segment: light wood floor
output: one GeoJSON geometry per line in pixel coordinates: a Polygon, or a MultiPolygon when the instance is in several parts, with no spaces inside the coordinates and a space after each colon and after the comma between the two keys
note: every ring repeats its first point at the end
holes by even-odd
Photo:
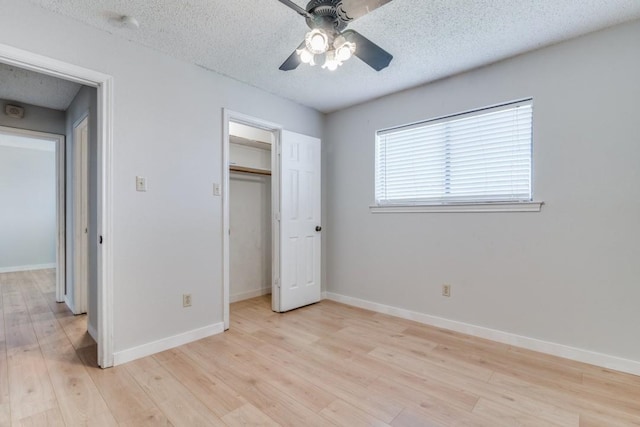
{"type": "Polygon", "coordinates": [[[53,271],[0,274],[0,426],[19,425],[39,426],[54,425],[195,426],[206,425],[377,426],[381,425],[404,426],[627,426],[640,425],[640,378],[503,345],[327,301],[284,314],[271,313],[268,296],[232,304],[231,331],[104,371],[95,367],[95,345],[86,334],[86,316],[72,316],[64,305],[53,302],[53,271]]]}

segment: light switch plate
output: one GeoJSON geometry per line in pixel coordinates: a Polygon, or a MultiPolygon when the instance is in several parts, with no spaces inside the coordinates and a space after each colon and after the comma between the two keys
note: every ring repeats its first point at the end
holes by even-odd
{"type": "Polygon", "coordinates": [[[222,191],[221,186],[220,184],[214,183],[213,186],[213,192],[215,196],[220,196],[222,195],[222,191]]]}

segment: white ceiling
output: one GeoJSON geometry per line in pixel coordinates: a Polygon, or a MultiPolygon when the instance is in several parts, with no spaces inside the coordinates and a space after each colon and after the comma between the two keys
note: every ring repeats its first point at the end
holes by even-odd
{"type": "Polygon", "coordinates": [[[80,89],[81,85],[50,76],[45,75],[26,70],[6,64],[0,63],[0,99],[30,104],[62,111],[66,110],[80,89]]]}
{"type": "MultiPolygon", "coordinates": [[[[299,44],[308,29],[303,18],[276,0],[155,0],[31,0],[35,4],[160,51],[325,112],[329,112],[484,65],[524,52],[626,21],[640,18],[640,0],[395,0],[352,23],[349,28],[356,30],[394,55],[391,65],[381,72],[376,72],[354,57],[334,72],[305,65],[284,73],[277,68],[299,44]],[[112,20],[122,15],[131,15],[140,22],[140,29],[134,30],[115,26],[112,20]]],[[[306,0],[293,0],[302,7],[306,6],[306,0]]]]}

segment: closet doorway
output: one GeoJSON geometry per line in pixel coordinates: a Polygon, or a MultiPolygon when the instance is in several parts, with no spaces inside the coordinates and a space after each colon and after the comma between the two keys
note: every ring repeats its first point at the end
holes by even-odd
{"type": "Polygon", "coordinates": [[[229,243],[230,269],[229,302],[232,303],[260,296],[271,294],[272,284],[272,163],[272,148],[275,142],[274,132],[230,121],[229,128],[229,243]]]}
{"type": "Polygon", "coordinates": [[[224,109],[223,114],[223,185],[220,193],[215,187],[215,194],[222,194],[223,210],[223,316],[225,329],[229,329],[229,302],[268,294],[270,290],[272,311],[284,312],[321,301],[321,218],[320,139],[286,130],[277,125],[224,109]]]}

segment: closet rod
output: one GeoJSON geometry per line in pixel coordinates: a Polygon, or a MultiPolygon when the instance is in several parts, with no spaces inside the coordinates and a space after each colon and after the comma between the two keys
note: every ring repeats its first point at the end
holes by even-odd
{"type": "Polygon", "coordinates": [[[230,165],[229,168],[230,171],[237,172],[255,174],[262,175],[271,176],[271,171],[264,169],[259,169],[241,166],[235,165],[230,165]]]}

